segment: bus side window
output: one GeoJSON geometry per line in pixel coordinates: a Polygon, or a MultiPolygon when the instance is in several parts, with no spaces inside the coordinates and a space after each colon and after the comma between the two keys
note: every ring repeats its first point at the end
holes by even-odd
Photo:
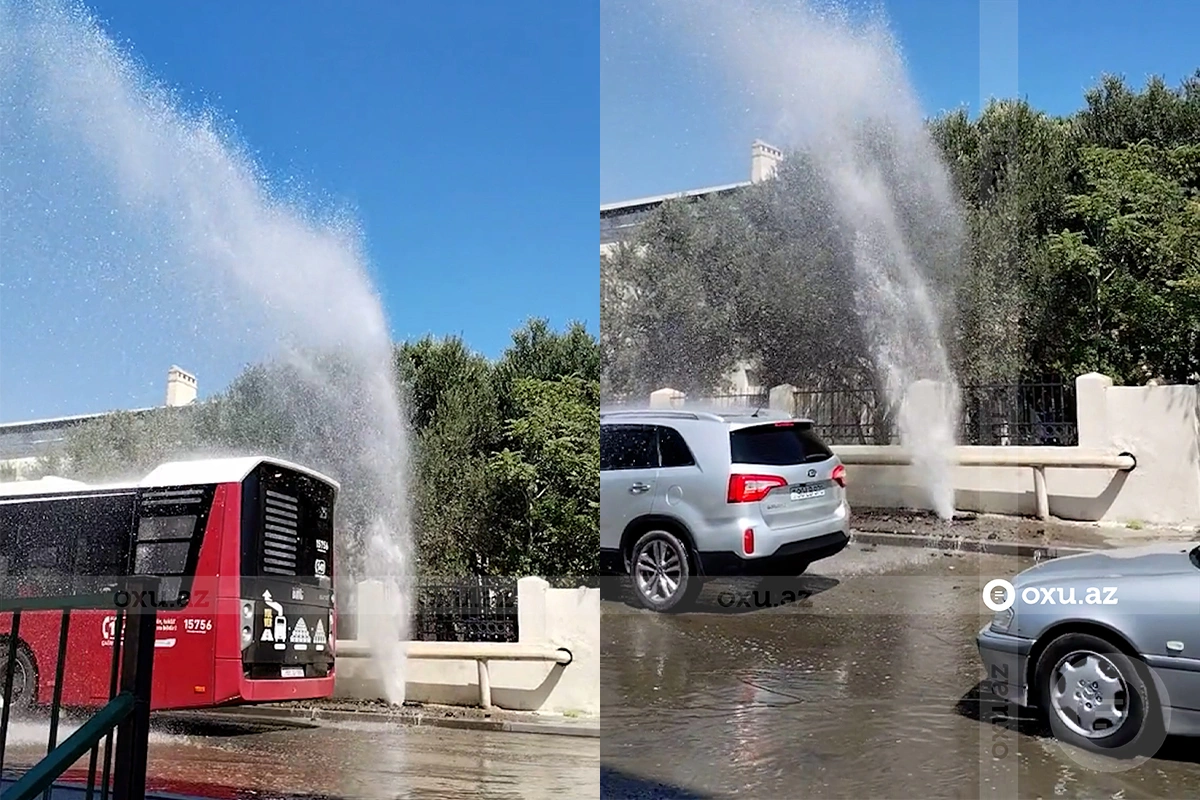
{"type": "Polygon", "coordinates": [[[91,593],[109,591],[121,583],[128,568],[128,542],[134,508],[132,496],[116,496],[79,499],[73,510],[72,526],[78,530],[72,555],[76,588],[78,593],[91,593]]]}

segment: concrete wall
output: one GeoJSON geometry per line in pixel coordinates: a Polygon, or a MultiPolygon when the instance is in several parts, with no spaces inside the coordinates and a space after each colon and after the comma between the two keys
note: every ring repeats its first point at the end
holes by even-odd
{"type": "MultiPolygon", "coordinates": [[[[548,663],[491,661],[489,665],[493,705],[502,709],[557,713],[572,712],[598,716],[600,711],[599,676],[600,633],[599,589],[554,589],[542,578],[528,577],[518,581],[518,630],[521,644],[545,644],[570,649],[573,659],[567,666],[548,663]]],[[[478,670],[475,661],[409,659],[406,664],[406,701],[425,703],[468,706],[479,705],[478,670]]],[[[340,658],[337,663],[337,697],[375,699],[383,696],[377,664],[371,659],[340,658]]],[[[358,630],[367,630],[369,623],[360,622],[358,630]]]]}
{"type": "MultiPolygon", "coordinates": [[[[1046,476],[1051,516],[1079,521],[1134,522],[1169,525],[1194,525],[1200,522],[1200,386],[1114,386],[1108,377],[1092,373],[1076,379],[1079,444],[1076,448],[1052,448],[1056,450],[1128,452],[1137,456],[1137,468],[1127,473],[1105,468],[1047,468],[1046,476]]],[[[1036,514],[1033,470],[1028,467],[986,467],[958,466],[954,472],[956,507],[965,511],[1019,515],[1036,514]]],[[[913,466],[870,466],[851,464],[847,466],[850,502],[861,507],[931,508],[918,473],[913,466]]],[[[771,407],[794,414],[794,387],[784,385],[771,389],[771,407]]],[[[684,406],[686,398],[674,390],[653,397],[652,405],[684,406]]],[[[1001,449],[1011,455],[1024,452],[1032,462],[1044,448],[959,448],[958,452],[1001,449]]],[[[856,453],[874,448],[882,452],[895,448],[854,447],[856,453]]]]}

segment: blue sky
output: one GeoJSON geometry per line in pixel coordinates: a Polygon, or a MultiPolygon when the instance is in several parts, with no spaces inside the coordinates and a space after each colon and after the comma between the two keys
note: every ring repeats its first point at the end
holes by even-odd
{"type": "MultiPolygon", "coordinates": [[[[1069,113],[1082,105],[1083,93],[1105,73],[1121,74],[1139,87],[1150,74],[1161,74],[1173,86],[1200,66],[1197,32],[1200,28],[1200,4],[1192,0],[1164,0],[1143,4],[1119,0],[981,0],[889,0],[882,5],[903,48],[913,84],[927,113],[964,106],[977,112],[981,98],[1021,96],[1050,113],[1069,113]]],[[[745,112],[745,104],[723,86],[720,78],[699,65],[695,53],[668,32],[662,14],[650,0],[601,0],[600,203],[604,203],[749,179],[750,142],[768,135],[745,112]]]]}
{"type": "MultiPolygon", "coordinates": [[[[556,328],[578,319],[597,331],[599,311],[594,212],[599,126],[597,63],[598,8],[595,4],[534,0],[422,3],[387,0],[308,0],[298,3],[89,0],[108,33],[192,108],[209,107],[226,119],[273,183],[296,185],[351,209],[361,225],[370,261],[396,339],[459,333],[472,348],[494,357],[503,352],[512,331],[532,316],[548,317],[556,328]]],[[[168,364],[134,365],[153,374],[135,385],[117,371],[93,390],[62,397],[60,384],[46,389],[13,363],[21,349],[4,340],[6,384],[0,388],[0,421],[160,403],[168,364]]],[[[226,376],[200,375],[202,390],[214,391],[226,376]]]]}

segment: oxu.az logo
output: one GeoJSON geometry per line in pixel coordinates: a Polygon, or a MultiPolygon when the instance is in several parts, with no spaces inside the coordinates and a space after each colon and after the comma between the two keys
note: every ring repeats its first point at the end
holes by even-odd
{"type": "MultiPolygon", "coordinates": [[[[1029,586],[1022,589],[1019,595],[1024,605],[1117,605],[1117,587],[1075,587],[1029,586]]],[[[1014,605],[1018,596],[1018,592],[1012,583],[1003,579],[995,579],[986,584],[983,590],[983,603],[991,610],[996,612],[1005,611],[1014,605]]]]}

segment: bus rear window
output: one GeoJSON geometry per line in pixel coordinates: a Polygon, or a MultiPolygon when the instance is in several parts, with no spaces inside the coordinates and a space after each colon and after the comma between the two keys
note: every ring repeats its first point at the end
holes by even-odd
{"type": "Polygon", "coordinates": [[[795,423],[786,425],[763,425],[735,430],[730,433],[731,457],[732,463],[784,466],[823,461],[833,456],[832,452],[818,437],[810,424],[795,423]]]}
{"type": "Polygon", "coordinates": [[[324,579],[332,575],[332,520],[335,489],[311,477],[276,467],[259,469],[245,484],[246,509],[254,511],[244,519],[244,534],[247,545],[243,555],[243,567],[256,570],[252,574],[324,579]]]}

